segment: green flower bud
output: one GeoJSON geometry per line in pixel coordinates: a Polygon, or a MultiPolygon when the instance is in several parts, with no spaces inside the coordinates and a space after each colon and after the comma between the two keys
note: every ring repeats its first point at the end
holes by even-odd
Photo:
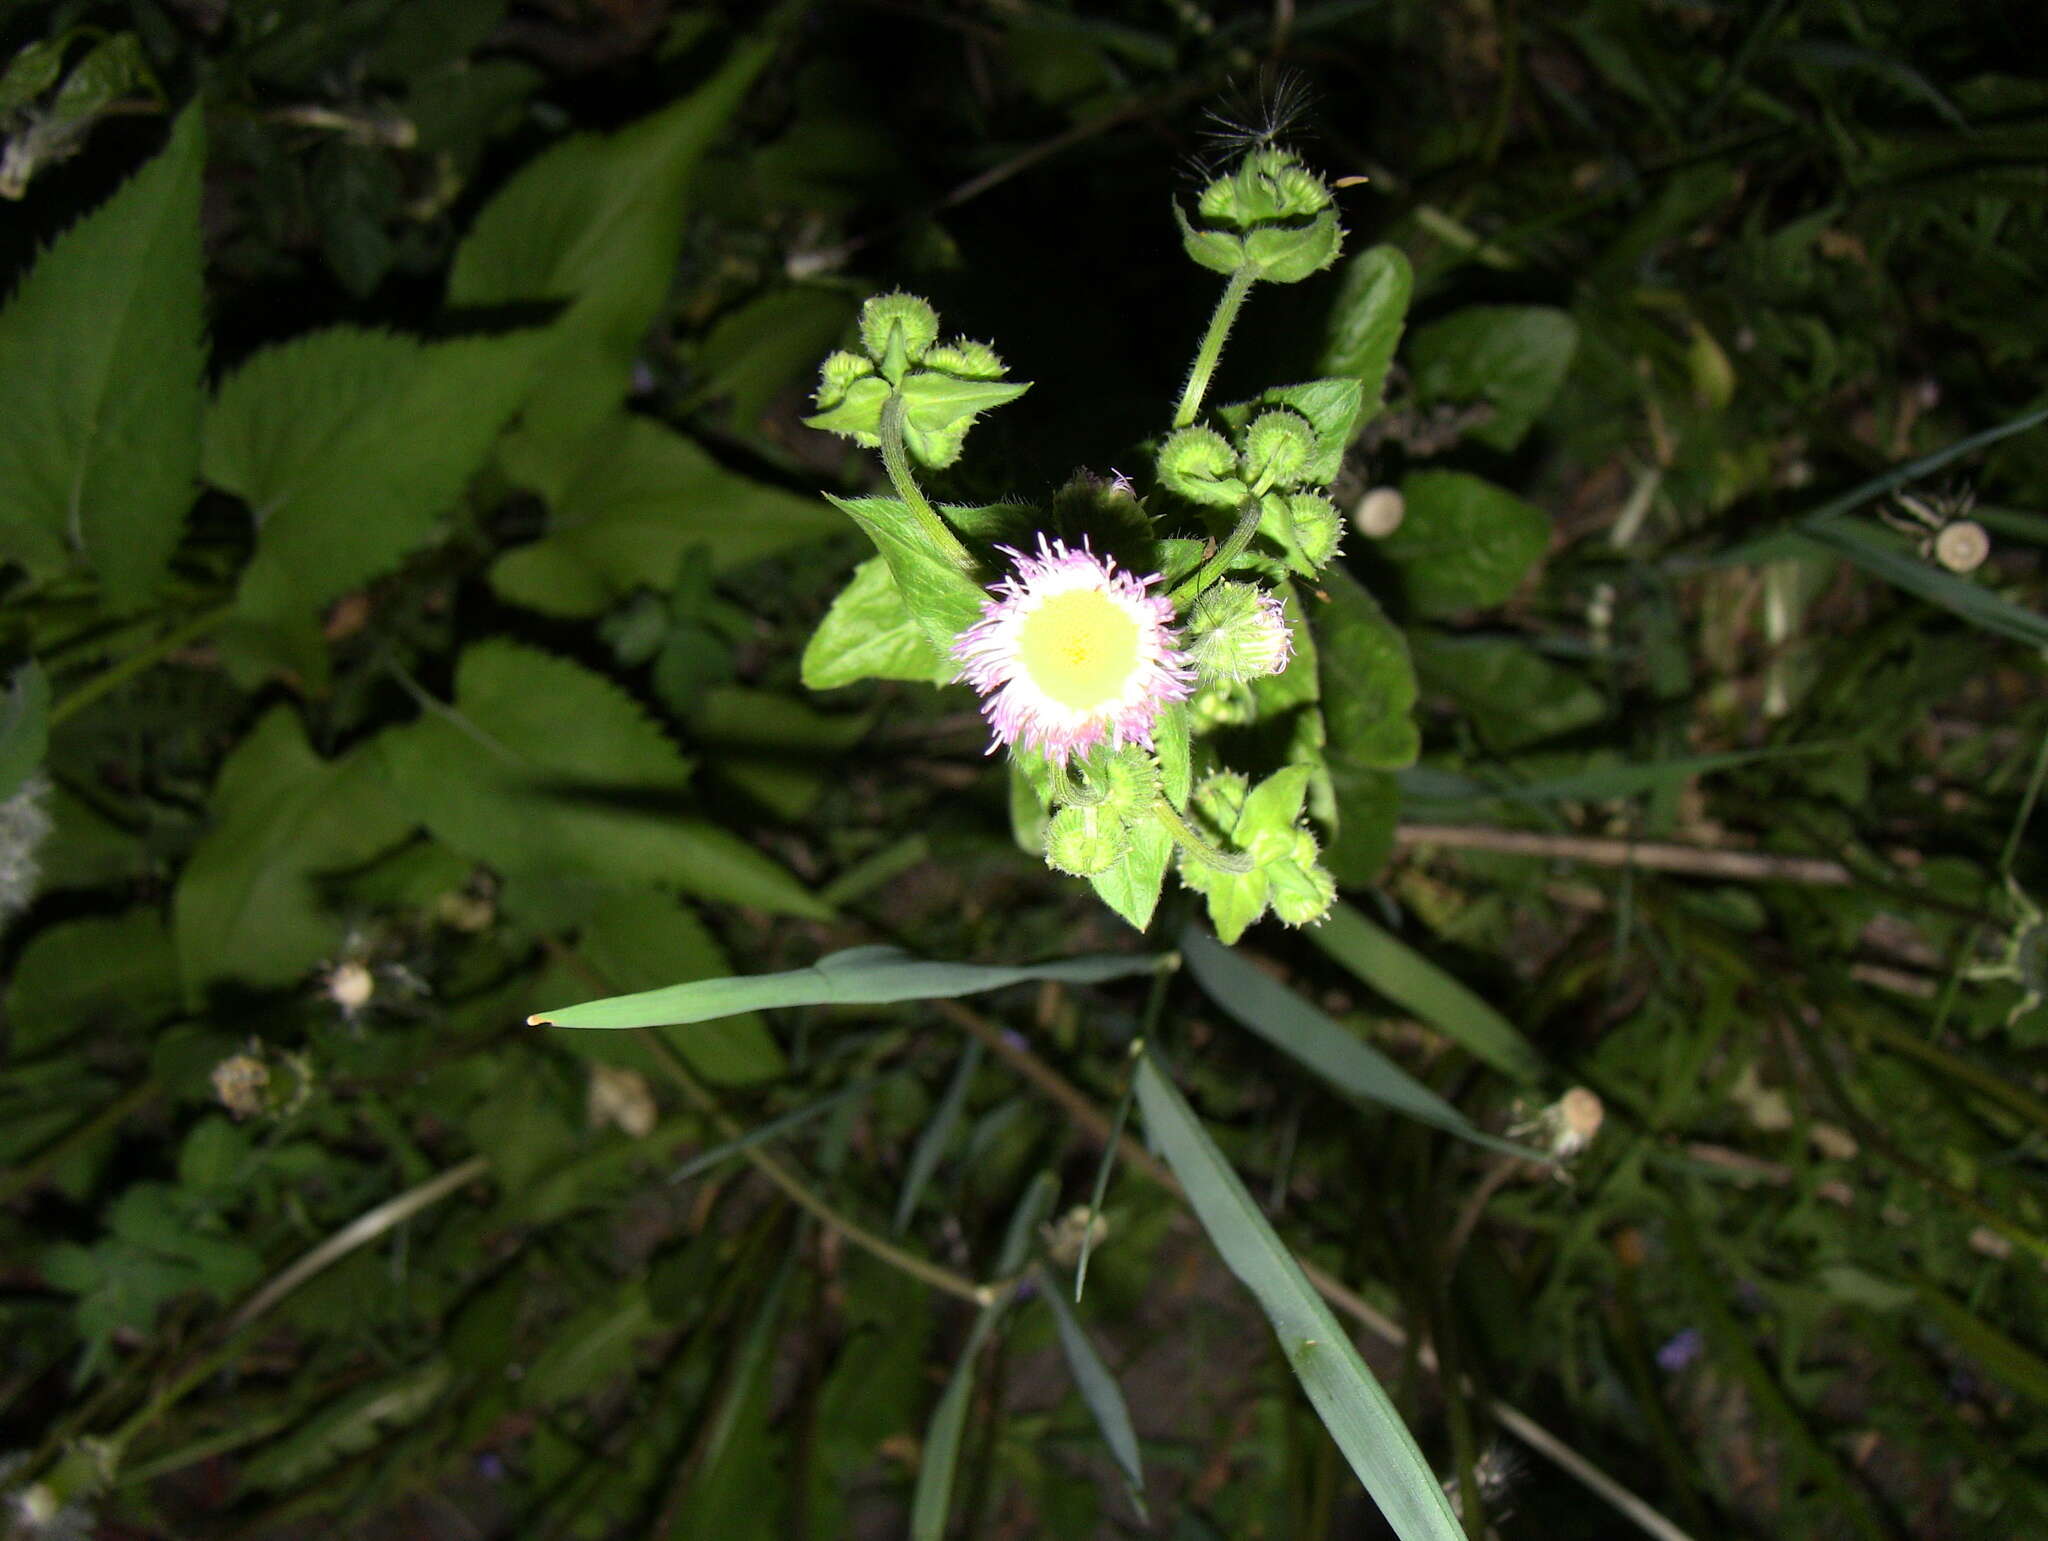
{"type": "Polygon", "coordinates": [[[1314,430],[1306,418],[1286,408],[1263,412],[1249,424],[1244,433],[1241,460],[1242,473],[1255,493],[1299,484],[1316,447],[1314,430]]]}
{"type": "Polygon", "coordinates": [[[1197,225],[1176,208],[1186,252],[1200,265],[1227,274],[1250,264],[1262,281],[1296,282],[1333,263],[1341,248],[1342,236],[1328,186],[1290,151],[1270,146],[1249,152],[1234,171],[1207,184],[1197,200],[1197,225]]]}
{"type": "Polygon", "coordinates": [[[1293,642],[1283,606],[1277,595],[1247,583],[1224,580],[1199,596],[1186,621],[1185,641],[1201,682],[1238,682],[1282,672],[1292,654],[1293,642]]]}
{"type": "Polygon", "coordinates": [[[1205,506],[1236,509],[1249,492],[1237,475],[1238,458],[1223,436],[1206,427],[1190,426],[1172,433],[1158,451],[1157,464],[1161,482],[1178,495],[1205,506]]]}
{"type": "Polygon", "coordinates": [[[1317,922],[1328,912],[1336,897],[1336,884],[1332,875],[1318,863],[1319,850],[1313,835],[1304,827],[1296,830],[1292,851],[1288,856],[1260,869],[1269,879],[1271,907],[1275,915],[1286,924],[1298,926],[1317,922]]]}
{"type": "Polygon", "coordinates": [[[1057,869],[1078,876],[1089,876],[1110,870],[1129,850],[1130,837],[1124,820],[1104,804],[1065,807],[1052,817],[1044,832],[1046,862],[1057,869]]]}
{"type": "Polygon", "coordinates": [[[1007,367],[990,345],[964,338],[956,338],[950,342],[931,348],[920,361],[923,367],[966,380],[999,380],[1007,373],[1007,367]]]}
{"type": "Polygon", "coordinates": [[[928,302],[909,293],[895,292],[870,298],[862,306],[859,323],[862,346],[870,358],[890,372],[888,364],[893,339],[899,336],[903,359],[909,362],[918,362],[937,339],[939,330],[938,316],[928,302]]]}
{"type": "Polygon", "coordinates": [[[829,354],[821,366],[821,379],[813,400],[822,411],[828,411],[840,405],[857,382],[874,374],[873,362],[859,354],[841,350],[829,354]]]}
{"type": "Polygon", "coordinates": [[[1316,492],[1300,492],[1287,497],[1287,508],[1295,545],[1309,565],[1311,573],[1324,567],[1336,555],[1343,532],[1342,516],[1333,501],[1324,494],[1316,492]]]}
{"type": "Polygon", "coordinates": [[[1204,778],[1192,791],[1189,807],[1200,824],[1207,827],[1208,832],[1226,842],[1235,829],[1250,789],[1248,778],[1237,772],[1218,772],[1204,778]]]}

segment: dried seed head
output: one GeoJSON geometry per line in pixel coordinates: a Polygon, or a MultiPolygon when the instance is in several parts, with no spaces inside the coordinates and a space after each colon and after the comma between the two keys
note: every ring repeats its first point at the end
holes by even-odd
{"type": "Polygon", "coordinates": [[[1934,542],[1934,553],[1939,564],[1952,573],[1965,575],[1975,571],[1988,557],[1990,550],[1989,538],[1982,526],[1972,520],[1963,519],[1952,522],[1941,529],[1934,542]]]}
{"type": "Polygon", "coordinates": [[[1399,529],[1405,516],[1405,501],[1402,494],[1394,487],[1382,486],[1371,489],[1360,499],[1353,512],[1353,523],[1362,534],[1373,539],[1384,539],[1399,529]]]}

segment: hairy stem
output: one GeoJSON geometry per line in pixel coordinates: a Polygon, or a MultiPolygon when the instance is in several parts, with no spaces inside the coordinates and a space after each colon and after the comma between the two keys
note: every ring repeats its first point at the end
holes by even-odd
{"type": "Polygon", "coordinates": [[[1263,506],[1257,497],[1247,498],[1236,525],[1225,541],[1199,569],[1170,592],[1169,600],[1178,611],[1221,577],[1248,545],[1260,526],[1263,506]]]}
{"type": "Polygon", "coordinates": [[[1257,276],[1255,269],[1248,263],[1232,274],[1213,314],[1191,369],[1172,423],[1174,429],[1188,426],[1194,422],[1213,375],[1229,332],[1257,276]]]}
{"type": "Polygon", "coordinates": [[[883,407],[880,423],[881,448],[885,467],[898,496],[936,547],[964,571],[971,571],[975,563],[965,547],[919,488],[912,473],[903,433],[904,411],[902,396],[893,393],[883,407]]]}
{"type": "Polygon", "coordinates": [[[1176,843],[1206,865],[1225,872],[1241,874],[1251,872],[1255,865],[1249,854],[1230,854],[1217,849],[1177,812],[1163,796],[1153,803],[1153,809],[1176,843]]]}

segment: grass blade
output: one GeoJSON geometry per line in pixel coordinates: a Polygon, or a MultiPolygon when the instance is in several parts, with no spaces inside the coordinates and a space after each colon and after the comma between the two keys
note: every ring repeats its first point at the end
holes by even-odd
{"type": "Polygon", "coordinates": [[[1148,1051],[1135,1070],[1138,1099],[1149,1132],[1185,1189],[1191,1206],[1231,1271],[1252,1291],[1272,1324],[1288,1360],[1329,1432],[1401,1541],[1463,1541],[1463,1533],[1434,1474],[1392,1404],[1345,1333],[1179,1093],[1148,1051]]]}
{"type": "Polygon", "coordinates": [[[528,1024],[595,1029],[611,1029],[692,1024],[752,1010],[805,1005],[885,1004],[911,1000],[949,998],[993,990],[1021,982],[1050,980],[1073,984],[1093,984],[1152,972],[1159,965],[1156,955],[1099,955],[1026,966],[997,966],[923,961],[890,946],[867,946],[832,953],[808,968],[773,974],[708,979],[536,1013],[528,1024]]]}
{"type": "Polygon", "coordinates": [[[1354,908],[1339,901],[1321,924],[1306,931],[1309,939],[1369,987],[1406,1009],[1477,1057],[1524,1085],[1539,1085],[1552,1074],[1546,1060],[1517,1028],[1481,998],[1354,908]]]}
{"type": "Polygon", "coordinates": [[[1061,1347],[1071,1374],[1112,1455],[1126,1478],[1129,1496],[1142,1522],[1150,1522],[1143,1499],[1143,1471],[1136,1437],[1125,1401],[1114,1377],[1101,1358],[1064,1295],[1058,1280],[1048,1273],[1041,1277],[1042,1293],[1055,1317],[1061,1347]]]}
{"type": "Polygon", "coordinates": [[[962,1052],[940,1102],[913,1149],[893,1219],[893,1230],[899,1233],[907,1228],[922,1194],[950,1142],[982,1058],[982,1046],[977,1040],[969,1040],[962,1052]]]}
{"type": "Polygon", "coordinates": [[[971,1395],[975,1361],[987,1337],[1008,1305],[1011,1294],[1006,1291],[996,1302],[984,1308],[978,1316],[948,1384],[927,1425],[911,1508],[910,1541],[944,1541],[962,1434],[971,1395]]]}
{"type": "Polygon", "coordinates": [[[1320,1075],[1339,1090],[1389,1108],[1486,1147],[1539,1161],[1547,1159],[1540,1153],[1491,1136],[1473,1125],[1459,1110],[1303,998],[1255,968],[1195,926],[1189,926],[1181,936],[1181,949],[1191,974],[1211,998],[1242,1025],[1320,1075]]]}

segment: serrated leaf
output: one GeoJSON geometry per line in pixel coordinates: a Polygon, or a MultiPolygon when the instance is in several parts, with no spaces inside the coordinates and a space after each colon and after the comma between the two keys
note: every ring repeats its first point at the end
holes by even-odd
{"type": "Polygon", "coordinates": [[[1407,603],[1416,614],[1434,616],[1499,604],[1511,596],[1548,547],[1551,522],[1543,512],[1495,484],[1463,472],[1428,470],[1405,475],[1400,486],[1407,511],[1399,529],[1378,543],[1377,552],[1400,570],[1407,603]]]}
{"type": "Polygon", "coordinates": [[[742,1011],[805,1005],[858,1005],[956,997],[1042,979],[1084,985],[1148,973],[1158,965],[1149,955],[1100,955],[1022,966],[964,964],[919,960],[891,946],[865,946],[829,954],[808,968],[773,974],[706,980],[540,1012],[532,1020],[538,1024],[590,1029],[613,1029],[696,1023],[742,1011]]]}
{"type": "Polygon", "coordinates": [[[1492,420],[1471,430],[1470,437],[1497,450],[1512,450],[1555,396],[1568,373],[1577,344],[1578,326],[1566,312],[1546,306],[1471,306],[1417,330],[1407,353],[1417,401],[1423,406],[1491,404],[1492,420]]]}
{"type": "MultiPolygon", "coordinates": [[[[432,537],[438,520],[453,506],[528,391],[544,334],[532,332],[429,343],[382,331],[337,326],[257,353],[223,383],[205,414],[205,479],[249,503],[258,525],[256,549],[236,597],[242,621],[262,632],[307,626],[319,606],[393,566],[432,537]]],[[[305,667],[305,660],[288,654],[281,661],[305,667]]]]}
{"type": "Polygon", "coordinates": [[[810,638],[802,658],[802,683],[810,690],[834,689],[866,679],[901,680],[943,685],[956,677],[958,667],[936,649],[905,605],[887,563],[877,555],[862,561],[810,638]]]}
{"type": "Polygon", "coordinates": [[[844,526],[823,503],[727,470],[693,441],[652,419],[622,413],[598,433],[596,447],[554,503],[547,535],[503,554],[491,569],[491,584],[503,598],[549,615],[593,616],[675,570],[686,549],[702,545],[713,570],[722,572],[796,545],[837,534],[844,526]]]}
{"type": "Polygon", "coordinates": [[[26,1061],[74,1034],[97,1029],[146,1030],[181,1003],[177,958],[161,915],[153,907],[133,909],[119,915],[68,920],[44,928],[31,939],[16,958],[6,996],[11,1060],[26,1061]]]}
{"type": "Polygon", "coordinates": [[[1115,866],[1088,879],[1099,897],[1140,932],[1147,928],[1155,911],[1173,851],[1173,839],[1156,817],[1142,817],[1132,822],[1130,849],[1115,866]]]}
{"type": "Polygon", "coordinates": [[[698,896],[816,919],[830,913],[788,872],[738,836],[683,807],[690,766],[626,693],[600,675],[538,650],[495,638],[469,647],[458,661],[455,702],[376,739],[401,807],[448,846],[506,872],[545,876],[582,875],[610,883],[666,885],[698,896]]]}
{"type": "Polygon", "coordinates": [[[1383,398],[1385,379],[1403,329],[1413,286],[1413,270],[1405,254],[1394,246],[1378,245],[1359,252],[1345,267],[1332,309],[1324,349],[1316,367],[1322,375],[1354,377],[1360,384],[1365,418],[1377,414],[1383,398]]]}
{"type": "Polygon", "coordinates": [[[375,754],[359,749],[332,761],[319,758],[308,746],[296,712],[283,706],[266,714],[223,764],[210,804],[211,825],[179,877],[172,901],[173,928],[181,973],[190,998],[215,979],[232,978],[260,986],[289,984],[339,948],[345,924],[322,903],[320,876],[361,864],[404,838],[410,826],[390,799],[375,754]]]}
{"type": "Polygon", "coordinates": [[[195,104],[177,117],[167,147],[99,208],[61,235],[37,261],[0,315],[0,557],[15,560],[39,576],[59,571],[80,551],[98,572],[109,604],[124,610],[144,604],[170,559],[194,492],[204,357],[199,200],[205,145],[202,110],[195,104]]]}
{"type": "Polygon", "coordinates": [[[625,398],[633,359],[668,293],[689,208],[687,192],[698,164],[778,45],[769,29],[737,46],[719,71],[690,95],[614,134],[578,133],[523,166],[478,216],[457,252],[447,289],[451,306],[496,307],[538,302],[568,302],[552,326],[545,377],[523,416],[513,467],[521,479],[552,500],[565,488],[586,456],[593,434],[625,398]]]}
{"type": "Polygon", "coordinates": [[[1306,605],[1318,642],[1318,668],[1328,756],[1333,762],[1361,769],[1394,768],[1413,764],[1419,752],[1419,731],[1413,716],[1419,687],[1406,641],[1375,600],[1347,570],[1334,565],[1321,576],[1321,600],[1306,605]]]}
{"type": "Polygon", "coordinates": [[[904,606],[937,651],[946,654],[957,636],[980,619],[985,592],[946,555],[930,544],[901,500],[885,497],[842,498],[826,494],[829,501],[855,520],[887,563],[904,606]]]}
{"type": "Polygon", "coordinates": [[[1463,1541],[1463,1533],[1435,1476],[1400,1417],[1352,1343],[1182,1097],[1148,1051],[1139,1058],[1135,1077],[1138,1100],[1151,1138],[1185,1188],[1190,1205],[1230,1270],[1250,1289],[1271,1323],[1284,1353],[1316,1411],[1400,1541],[1463,1541]]]}

